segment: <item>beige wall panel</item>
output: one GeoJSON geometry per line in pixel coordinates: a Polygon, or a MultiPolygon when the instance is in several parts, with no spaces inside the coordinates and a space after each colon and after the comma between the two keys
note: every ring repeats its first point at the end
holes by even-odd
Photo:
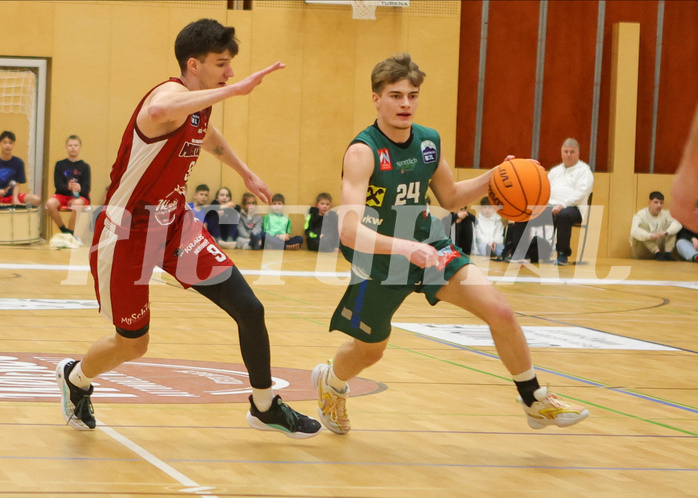
{"type": "Polygon", "coordinates": [[[672,204],[672,200],[671,196],[673,184],[674,176],[667,174],[637,174],[637,183],[636,206],[635,212],[648,206],[649,194],[654,191],[658,191],[665,195],[664,209],[670,209],[672,204]]]}
{"type": "Polygon", "coordinates": [[[173,57],[172,40],[169,35],[168,10],[158,7],[151,7],[126,4],[122,6],[111,7],[112,39],[110,61],[109,112],[109,141],[107,146],[110,156],[110,163],[107,167],[108,172],[117,153],[124,129],[128,123],[135,108],[146,91],[170,76],[168,69],[168,60],[173,57]]]}
{"type": "Polygon", "coordinates": [[[305,75],[308,55],[304,53],[304,37],[309,37],[302,10],[271,10],[254,12],[251,47],[251,71],[257,71],[277,61],[283,62],[287,67],[267,76],[264,81],[249,97],[250,111],[248,133],[248,163],[266,182],[273,194],[279,192],[285,195],[287,205],[297,204],[299,183],[306,180],[300,161],[300,137],[304,130],[302,111],[303,107],[313,105],[311,100],[306,100],[305,75]]]}
{"type": "MultiPolygon", "coordinates": [[[[598,213],[602,214],[601,231],[597,234],[589,234],[586,249],[586,254],[593,254],[593,249],[588,247],[598,239],[597,253],[597,257],[602,258],[609,257],[608,252],[608,232],[610,213],[608,208],[609,204],[611,175],[608,173],[594,173],[594,180],[592,206],[601,206],[602,209],[594,207],[591,215],[595,217],[598,213]]],[[[576,255],[578,246],[577,243],[578,237],[582,231],[578,229],[573,229],[573,237],[571,241],[571,246],[576,255]]],[[[589,257],[585,255],[585,261],[589,257]]]]}
{"type": "Polygon", "coordinates": [[[250,99],[251,110],[249,131],[250,163],[263,174],[272,192],[280,192],[285,195],[287,204],[293,205],[306,202],[299,198],[299,185],[304,181],[300,155],[303,127],[302,108],[311,102],[305,100],[304,76],[306,60],[304,51],[305,25],[303,12],[296,10],[283,11],[270,11],[255,13],[252,56],[252,70],[257,70],[280,59],[287,67],[272,76],[266,81],[262,92],[255,92],[250,99]]]}
{"type": "MultiPolygon", "coordinates": [[[[223,110],[223,125],[222,132],[229,143],[243,161],[248,162],[250,97],[235,97],[220,104],[223,110]]],[[[250,59],[253,41],[252,36],[253,11],[237,11],[228,11],[227,24],[236,28],[236,36],[240,41],[238,56],[233,59],[232,66],[235,76],[229,83],[234,83],[246,77],[252,72],[250,59]]],[[[222,165],[220,185],[216,185],[215,189],[225,186],[231,189],[234,202],[240,203],[242,194],[246,189],[240,177],[233,169],[222,165]]],[[[263,180],[267,181],[270,179],[262,176],[263,180]]],[[[250,165],[253,170],[258,172],[254,166],[250,165]]]]}
{"type": "Polygon", "coordinates": [[[53,52],[53,30],[55,2],[31,1],[1,1],[0,6],[0,17],[3,21],[0,31],[0,55],[10,56],[52,57],[53,52]]]}
{"type": "MultiPolygon", "coordinates": [[[[609,133],[609,169],[612,173],[609,203],[610,209],[610,226],[617,227],[630,226],[629,221],[636,210],[631,209],[636,197],[629,198],[628,192],[636,193],[636,189],[628,189],[631,183],[637,184],[637,176],[634,172],[635,158],[636,125],[640,36],[640,25],[636,23],[618,23],[613,25],[613,40],[611,82],[611,103],[609,133]]],[[[609,254],[613,257],[630,257],[631,253],[628,241],[628,230],[613,230],[609,237],[609,254]]]]}
{"type": "MultiPolygon", "coordinates": [[[[104,15],[112,9],[90,3],[83,5],[73,2],[56,5],[54,35],[55,40],[51,82],[49,152],[46,166],[48,174],[44,190],[44,198],[52,196],[55,192],[53,173],[56,162],[66,157],[65,140],[71,134],[79,134],[83,143],[81,158],[92,167],[91,199],[94,204],[103,202],[103,194],[108,184],[108,171],[116,154],[103,145],[108,143],[109,133],[108,121],[110,105],[109,90],[113,84],[111,73],[112,23],[110,15],[104,15]]],[[[126,71],[118,71],[123,75],[126,71]]]]}
{"type": "MultiPolygon", "coordinates": [[[[460,17],[446,17],[435,16],[420,18],[410,18],[408,28],[408,49],[413,59],[427,75],[420,97],[420,107],[416,122],[435,129],[440,133],[442,139],[443,153],[451,168],[455,169],[455,139],[458,85],[459,47],[458,43],[460,28],[460,17]],[[453,40],[455,43],[445,43],[444,40],[453,40]]],[[[502,158],[507,154],[503,151],[502,158]]]]}
{"type": "Polygon", "coordinates": [[[343,153],[352,137],[352,104],[351,97],[354,93],[355,33],[354,22],[344,12],[330,11],[306,12],[304,27],[305,32],[302,106],[300,166],[299,171],[302,178],[299,201],[313,205],[318,192],[329,192],[333,197],[335,204],[339,202],[341,179],[341,168],[343,153]]]}

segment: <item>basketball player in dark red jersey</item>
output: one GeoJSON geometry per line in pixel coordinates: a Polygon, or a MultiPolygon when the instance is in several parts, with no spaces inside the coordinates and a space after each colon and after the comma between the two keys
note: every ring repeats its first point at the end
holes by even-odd
{"type": "Polygon", "coordinates": [[[251,408],[247,415],[248,424],[257,429],[280,431],[291,437],[304,438],[316,435],[322,426],[316,420],[294,411],[272,392],[269,343],[262,305],[233,263],[186,206],[185,186],[201,149],[213,154],[243,177],[248,190],[267,202],[271,196],[269,189],[232,150],[221,133],[208,122],[212,105],[230,97],[249,94],[268,74],[285,66],[278,62],[232,85],[225,84],[234,75],[229,63],[239,50],[234,28],[221,26],[216,20],[203,19],[187,25],[175,40],[175,52],[182,75],[162,83],[147,93],[134,112],[123,136],[117,159],[113,166],[105,206],[96,223],[90,262],[101,313],[113,321],[117,331],[98,340],[80,361],[65,359],[59,363],[56,373],[62,396],[62,410],[67,423],[78,430],[92,430],[96,424],[90,399],[93,378],[144,355],[148,348],[150,311],[148,282],[156,265],[173,275],[185,288],[192,287],[222,308],[237,322],[243,360],[248,370],[253,393],[250,397],[251,408]]]}

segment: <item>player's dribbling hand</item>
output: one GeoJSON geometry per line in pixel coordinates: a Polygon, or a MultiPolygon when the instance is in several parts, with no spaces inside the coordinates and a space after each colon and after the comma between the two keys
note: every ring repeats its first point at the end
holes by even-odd
{"type": "Polygon", "coordinates": [[[413,242],[408,249],[408,258],[410,262],[421,268],[427,268],[439,265],[439,259],[437,250],[432,246],[428,244],[413,242]]]}

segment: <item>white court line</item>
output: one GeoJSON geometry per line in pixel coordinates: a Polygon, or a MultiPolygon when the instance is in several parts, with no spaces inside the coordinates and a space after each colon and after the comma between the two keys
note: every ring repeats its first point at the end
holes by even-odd
{"type": "Polygon", "coordinates": [[[103,424],[101,421],[97,420],[97,428],[151,464],[186,487],[186,488],[178,490],[183,493],[193,493],[214,498],[219,498],[215,495],[208,492],[215,487],[206,486],[202,486],[164,462],[142,447],[127,438],[113,429],[103,424]]]}
{"type": "MultiPolygon", "coordinates": [[[[634,280],[630,279],[614,280],[591,278],[545,278],[530,276],[507,277],[487,276],[491,282],[512,283],[533,283],[567,285],[600,285],[653,286],[674,286],[698,290],[698,281],[643,280],[634,280]]],[[[238,268],[243,275],[256,276],[264,276],[326,278],[348,278],[351,272],[312,271],[251,270],[238,268]]],[[[31,264],[16,264],[0,263],[0,270],[32,270],[55,271],[90,271],[89,265],[53,265],[31,264]]],[[[155,268],[155,273],[162,273],[163,269],[155,268]]]]}

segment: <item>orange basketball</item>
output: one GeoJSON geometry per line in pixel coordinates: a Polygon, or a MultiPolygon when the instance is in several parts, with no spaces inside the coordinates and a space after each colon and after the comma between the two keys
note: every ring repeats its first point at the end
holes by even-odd
{"type": "Polygon", "coordinates": [[[546,208],[550,195],[550,184],[546,172],[543,167],[534,160],[515,158],[501,163],[490,178],[488,196],[493,206],[501,206],[498,214],[506,219],[517,222],[527,221],[540,215],[546,208]]]}

